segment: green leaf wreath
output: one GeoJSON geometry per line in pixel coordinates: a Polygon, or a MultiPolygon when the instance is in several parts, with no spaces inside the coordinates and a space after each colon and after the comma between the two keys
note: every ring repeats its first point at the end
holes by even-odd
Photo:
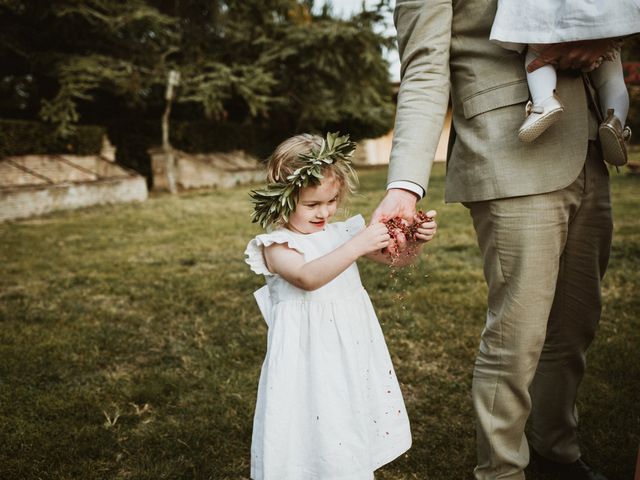
{"type": "Polygon", "coordinates": [[[287,181],[268,184],[265,189],[255,190],[250,193],[251,200],[254,205],[254,210],[252,214],[252,222],[258,223],[264,228],[282,219],[287,222],[291,213],[295,210],[299,190],[309,185],[318,185],[323,177],[322,173],[323,167],[341,160],[349,170],[353,171],[351,157],[356,147],[355,142],[349,140],[349,134],[340,136],[339,132],[327,134],[319,149],[314,147],[309,153],[300,154],[299,158],[308,163],[297,169],[287,177],[287,181]]]}

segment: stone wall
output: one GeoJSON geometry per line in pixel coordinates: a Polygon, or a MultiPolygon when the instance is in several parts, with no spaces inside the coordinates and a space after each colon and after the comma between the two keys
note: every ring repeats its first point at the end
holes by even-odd
{"type": "MultiPolygon", "coordinates": [[[[250,183],[260,183],[265,181],[265,172],[264,165],[255,158],[242,151],[235,151],[227,153],[189,154],[175,149],[171,151],[175,163],[174,168],[177,187],[183,190],[201,188],[227,188],[250,183]]],[[[154,182],[154,189],[163,190],[168,190],[166,156],[163,150],[159,148],[150,150],[154,182]]]]}
{"type": "Polygon", "coordinates": [[[72,209],[107,203],[119,203],[146,200],[148,194],[145,178],[132,171],[124,168],[114,162],[113,147],[106,142],[103,151],[100,155],[83,156],[67,155],[31,155],[7,157],[0,160],[0,221],[24,218],[60,210],[72,209]]]}
{"type": "Polygon", "coordinates": [[[140,176],[132,176],[126,178],[108,179],[84,183],[68,183],[12,189],[0,189],[0,221],[24,218],[45,214],[60,210],[74,209],[102,204],[120,203],[146,200],[147,196],[146,180],[140,176]]]}

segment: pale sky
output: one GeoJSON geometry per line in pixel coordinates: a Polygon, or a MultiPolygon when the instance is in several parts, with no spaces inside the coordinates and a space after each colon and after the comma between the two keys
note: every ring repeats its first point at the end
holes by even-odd
{"type": "MultiPolygon", "coordinates": [[[[332,0],[333,9],[334,13],[342,17],[348,17],[354,13],[361,10],[362,4],[362,0],[332,0]]],[[[398,50],[394,50],[387,52],[385,56],[390,63],[389,73],[392,81],[399,81],[400,64],[397,51],[398,50]]],[[[386,28],[384,30],[386,34],[395,36],[395,30],[392,17],[389,15],[386,28]]],[[[365,5],[370,6],[374,5],[378,2],[375,0],[365,0],[365,5]]],[[[320,9],[325,2],[321,0],[317,2],[317,8],[320,9]]],[[[395,2],[392,0],[391,5],[392,7],[395,2]]]]}

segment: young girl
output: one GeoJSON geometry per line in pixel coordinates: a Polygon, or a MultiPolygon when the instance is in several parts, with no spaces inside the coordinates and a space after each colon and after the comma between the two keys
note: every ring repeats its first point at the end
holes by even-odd
{"type": "MultiPolygon", "coordinates": [[[[389,255],[381,251],[389,245],[390,238],[384,223],[366,225],[360,214],[343,222],[329,223],[356,179],[349,160],[356,145],[347,138],[328,133],[326,138],[304,134],[290,138],[277,147],[268,164],[268,185],[266,190],[251,192],[255,206],[254,219],[269,229],[249,242],[246,252],[247,262],[255,273],[265,275],[267,285],[254,293],[268,326],[267,351],[259,382],[251,451],[251,478],[255,480],[371,480],[375,470],[405,452],[411,445],[409,424],[401,393],[380,327],[368,295],[362,286],[355,260],[363,256],[379,262],[392,263],[389,255]]],[[[429,221],[419,225],[414,253],[400,258],[398,264],[405,265],[414,258],[422,242],[432,240],[436,230],[436,222],[429,221]]]]}
{"type": "MultiPolygon", "coordinates": [[[[547,44],[599,39],[618,38],[640,32],[640,2],[636,0],[582,0],[569,2],[552,0],[499,0],[490,38],[506,48],[522,52],[526,47],[525,67],[537,57],[547,44]]],[[[595,88],[598,92],[600,107],[606,116],[599,129],[604,159],[614,165],[624,165],[627,160],[626,145],[631,135],[630,128],[624,127],[629,107],[629,97],[624,81],[620,55],[620,40],[609,53],[598,61],[590,75],[595,88]]],[[[563,111],[563,105],[555,94],[557,77],[555,67],[548,64],[532,72],[526,73],[532,101],[527,104],[526,117],[518,132],[519,139],[525,142],[532,142],[557,120],[563,111]]]]}

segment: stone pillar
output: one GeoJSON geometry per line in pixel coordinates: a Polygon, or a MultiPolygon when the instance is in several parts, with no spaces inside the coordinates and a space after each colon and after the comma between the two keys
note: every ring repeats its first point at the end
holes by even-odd
{"type": "Polygon", "coordinates": [[[115,164],[116,156],[115,158],[116,153],[116,149],[114,145],[108,139],[107,135],[103,135],[102,142],[102,147],[100,152],[100,156],[105,159],[115,164]]]}
{"type": "Polygon", "coordinates": [[[177,162],[177,152],[173,149],[166,149],[162,147],[156,147],[148,150],[151,160],[153,183],[153,191],[168,191],[174,193],[177,189],[177,170],[176,166],[177,162]]]}

